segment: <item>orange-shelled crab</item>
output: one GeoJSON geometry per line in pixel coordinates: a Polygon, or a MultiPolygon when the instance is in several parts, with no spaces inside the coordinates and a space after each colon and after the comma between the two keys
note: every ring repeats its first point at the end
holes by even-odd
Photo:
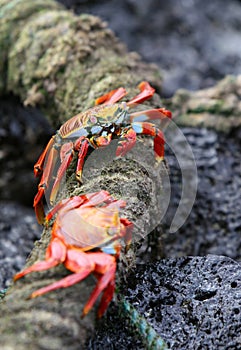
{"type": "Polygon", "coordinates": [[[61,201],[50,211],[46,217],[47,224],[56,213],[57,213],[51,232],[51,240],[47,248],[45,261],[40,261],[22,271],[14,276],[14,281],[34,271],[42,271],[63,263],[67,269],[74,273],[54,283],[40,289],[32,293],[30,297],[33,298],[54,290],[61,288],[65,288],[77,283],[86,278],[89,274],[93,273],[97,279],[97,284],[83,310],[82,316],[85,316],[90,310],[101,293],[103,292],[98,311],[98,318],[103,315],[113,297],[115,289],[115,277],[117,262],[123,243],[127,246],[130,244],[133,225],[128,219],[120,217],[120,209],[126,206],[124,200],[116,200],[106,191],[86,194],[69,198],[61,201]]]}
{"type": "Polygon", "coordinates": [[[76,177],[80,183],[84,162],[89,146],[93,148],[106,147],[115,137],[118,141],[116,152],[116,156],[123,156],[135,145],[136,139],[136,134],[142,134],[154,137],[154,150],[157,161],[161,161],[164,156],[164,137],[163,132],[147,120],[171,118],[171,112],[163,108],[153,109],[132,113],[129,112],[129,108],[141,103],[153,96],[155,89],[150,86],[148,82],[143,81],[139,85],[140,93],[128,102],[116,103],[126,95],[126,90],[121,87],[106,94],[96,100],[96,106],[84,112],[78,114],[65,122],[51,139],[35,165],[34,170],[35,176],[41,177],[37,193],[34,200],[34,207],[39,224],[43,224],[45,215],[43,207],[43,197],[54,175],[56,175],[50,195],[50,204],[54,203],[62,179],[73,158],[75,151],[78,155],[76,171],[76,177]],[[53,174],[56,163],[60,157],[60,165],[57,171],[57,174],[53,174]]]}

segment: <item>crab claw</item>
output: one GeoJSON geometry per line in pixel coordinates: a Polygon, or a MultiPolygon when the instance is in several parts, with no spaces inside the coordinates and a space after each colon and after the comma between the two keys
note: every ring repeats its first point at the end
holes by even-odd
{"type": "Polygon", "coordinates": [[[96,99],[95,104],[96,105],[102,104],[109,105],[113,104],[123,98],[127,93],[125,89],[121,87],[122,88],[120,88],[113,90],[106,94],[96,99]]]}
{"type": "Polygon", "coordinates": [[[149,83],[145,81],[142,81],[138,86],[140,93],[129,101],[128,103],[127,101],[127,106],[132,107],[136,105],[134,104],[139,104],[152,97],[155,92],[155,89],[151,87],[149,83]]]}

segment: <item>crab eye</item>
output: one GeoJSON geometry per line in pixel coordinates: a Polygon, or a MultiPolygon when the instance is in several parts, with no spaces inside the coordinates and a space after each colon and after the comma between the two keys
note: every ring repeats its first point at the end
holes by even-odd
{"type": "Polygon", "coordinates": [[[97,123],[97,118],[96,117],[92,115],[91,117],[90,115],[90,122],[94,124],[97,123]]]}

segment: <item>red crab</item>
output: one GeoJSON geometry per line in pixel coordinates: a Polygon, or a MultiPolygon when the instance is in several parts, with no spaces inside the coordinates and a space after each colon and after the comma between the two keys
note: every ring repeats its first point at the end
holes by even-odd
{"type": "Polygon", "coordinates": [[[118,211],[126,205],[123,200],[115,200],[106,190],[94,193],[86,194],[63,200],[59,203],[50,211],[46,217],[47,223],[57,213],[53,227],[51,240],[47,249],[45,261],[38,262],[15,275],[14,281],[34,271],[39,271],[46,270],[59,264],[63,263],[67,269],[74,273],[54,283],[40,289],[32,293],[30,297],[33,298],[57,289],[68,287],[81,281],[93,272],[98,280],[97,284],[83,310],[82,316],[85,316],[91,309],[99,295],[103,292],[98,311],[98,318],[103,315],[113,297],[115,286],[115,282],[116,262],[119,256],[121,245],[120,240],[123,239],[127,245],[130,243],[133,224],[125,218],[120,218],[118,211]]]}
{"type": "Polygon", "coordinates": [[[84,112],[78,114],[65,122],[51,139],[35,165],[34,170],[35,176],[42,176],[38,188],[38,192],[34,199],[34,207],[39,224],[44,224],[43,196],[51,181],[55,165],[60,154],[60,165],[56,175],[50,195],[50,204],[54,203],[61,181],[76,151],[78,155],[78,160],[76,170],[76,176],[79,182],[81,182],[81,175],[85,157],[89,146],[95,148],[107,146],[113,138],[119,139],[116,152],[116,156],[123,156],[135,145],[136,139],[136,134],[142,134],[149,135],[154,137],[154,148],[155,156],[158,161],[162,160],[164,156],[164,137],[162,131],[155,126],[156,125],[145,121],[153,119],[158,119],[171,118],[171,112],[163,108],[146,110],[129,114],[129,108],[152,97],[155,91],[145,80],[139,84],[140,93],[128,102],[116,103],[127,94],[126,90],[122,87],[112,91],[101,97],[96,100],[96,106],[84,112]]]}

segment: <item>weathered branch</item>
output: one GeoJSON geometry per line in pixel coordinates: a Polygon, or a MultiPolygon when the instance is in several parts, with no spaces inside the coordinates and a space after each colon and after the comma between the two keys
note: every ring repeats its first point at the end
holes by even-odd
{"type": "MultiPolygon", "coordinates": [[[[20,96],[26,105],[37,105],[44,111],[55,127],[73,115],[92,106],[95,98],[109,90],[124,85],[132,96],[137,93],[136,86],[140,80],[147,80],[156,87],[160,89],[160,76],[156,66],[144,64],[136,53],[128,53],[126,49],[100,19],[89,15],[76,16],[52,0],[0,0],[0,93],[12,92],[20,96]]],[[[32,274],[13,284],[1,305],[2,320],[0,326],[0,349],[80,349],[94,329],[94,312],[90,313],[84,320],[80,320],[81,311],[93,285],[92,277],[73,287],[54,292],[33,300],[26,300],[30,292],[63,277],[68,273],[63,266],[45,272],[32,274]]],[[[83,176],[85,180],[84,184],[80,189],[73,175],[67,181],[68,195],[104,189],[116,196],[127,199],[127,207],[124,214],[137,225],[135,236],[138,240],[147,234],[151,221],[151,214],[159,209],[156,186],[160,186],[161,176],[160,169],[153,170],[153,161],[147,166],[141,152],[136,151],[125,160],[108,161],[103,171],[93,166],[85,169],[83,176]]],[[[31,264],[39,259],[43,259],[50,235],[50,229],[45,228],[40,241],[36,243],[27,264],[31,264]]],[[[124,256],[120,270],[125,268],[133,258],[131,250],[129,258],[124,256]]],[[[152,101],[156,105],[161,105],[157,94],[152,101]]],[[[152,159],[154,154],[150,148],[147,158],[152,159]]]]}
{"type": "Polygon", "coordinates": [[[241,75],[236,76],[227,76],[214,86],[210,88],[203,89],[198,91],[192,92],[182,89],[178,90],[170,102],[170,108],[174,111],[174,116],[178,117],[176,120],[179,125],[187,126],[212,128],[222,132],[228,132],[233,129],[237,128],[241,126],[241,75]]]}

